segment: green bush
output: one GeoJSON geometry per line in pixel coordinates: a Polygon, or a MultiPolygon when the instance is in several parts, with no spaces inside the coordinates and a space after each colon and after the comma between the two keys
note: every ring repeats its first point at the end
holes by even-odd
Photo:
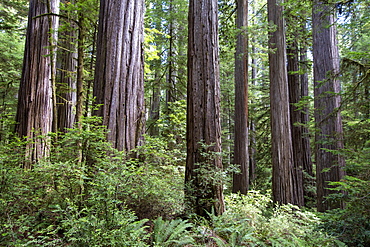
{"type": "Polygon", "coordinates": [[[63,210],[57,209],[56,212],[61,213],[62,217],[60,228],[65,230],[64,234],[65,242],[69,243],[73,246],[144,246],[148,246],[145,239],[149,238],[144,225],[148,220],[143,220],[137,221],[136,217],[133,212],[124,208],[118,209],[114,203],[104,202],[98,200],[92,207],[87,207],[80,210],[74,205],[70,205],[67,209],[63,210]]]}
{"type": "Polygon", "coordinates": [[[127,187],[130,191],[126,200],[127,205],[136,212],[139,218],[145,218],[154,219],[160,216],[167,217],[182,214],[184,207],[184,195],[183,186],[185,166],[184,167],[185,154],[179,150],[170,148],[164,138],[160,137],[155,137],[145,136],[145,144],[137,148],[135,151],[139,158],[128,161],[137,174],[131,179],[126,181],[127,187]]]}
{"type": "Polygon", "coordinates": [[[0,147],[0,246],[60,246],[64,245],[77,246],[147,246],[149,235],[145,225],[147,216],[153,219],[159,216],[166,216],[181,213],[183,208],[183,170],[182,154],[168,148],[163,140],[158,138],[148,139],[145,145],[135,150],[138,159],[128,157],[124,154],[113,149],[105,140],[106,129],[100,126],[98,118],[88,118],[83,121],[83,130],[72,129],[67,132],[52,136],[54,140],[50,157],[33,165],[33,169],[23,169],[21,164],[24,160],[23,141],[18,140],[0,147]]]}
{"type": "Polygon", "coordinates": [[[334,190],[343,191],[346,193],[333,194],[330,199],[342,199],[345,203],[345,209],[337,209],[331,210],[322,215],[322,219],[324,223],[321,227],[330,234],[336,237],[350,246],[370,246],[370,211],[369,207],[370,203],[370,195],[369,193],[370,181],[357,178],[350,176],[345,176],[344,179],[338,182],[329,183],[333,186],[335,186],[334,190]]]}
{"type": "Polygon", "coordinates": [[[322,224],[321,220],[314,213],[304,210],[292,205],[274,205],[268,195],[264,195],[255,191],[250,191],[247,195],[231,194],[225,198],[227,210],[222,216],[215,216],[211,214],[211,220],[200,223],[202,226],[202,235],[209,235],[218,246],[313,246],[344,246],[344,244],[335,238],[330,236],[323,231],[318,229],[318,226],[322,224]]]}

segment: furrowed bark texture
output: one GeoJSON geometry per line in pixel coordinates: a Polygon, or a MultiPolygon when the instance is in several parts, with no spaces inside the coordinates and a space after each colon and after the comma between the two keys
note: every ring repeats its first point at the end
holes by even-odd
{"type": "Polygon", "coordinates": [[[189,7],[189,28],[188,61],[187,122],[187,155],[185,181],[185,193],[190,210],[200,215],[207,216],[206,211],[211,212],[213,207],[217,215],[223,213],[224,207],[222,182],[214,176],[213,172],[222,171],[222,166],[221,157],[215,153],[221,152],[220,96],[219,67],[218,40],[218,29],[217,0],[191,0],[189,7]]]}
{"type": "Polygon", "coordinates": [[[235,120],[234,157],[234,164],[239,165],[240,173],[233,174],[233,186],[232,190],[234,193],[239,192],[243,194],[247,194],[249,183],[249,152],[248,148],[249,144],[248,137],[248,38],[246,30],[248,23],[247,15],[248,11],[248,1],[244,0],[238,0],[237,5],[237,14],[236,25],[239,32],[237,38],[235,58],[235,120]]]}
{"type": "Polygon", "coordinates": [[[283,14],[282,16],[283,8],[277,0],[268,0],[268,19],[270,24],[274,24],[277,28],[275,32],[270,33],[269,44],[269,48],[273,50],[269,52],[270,96],[271,116],[272,150],[273,182],[273,200],[282,204],[290,203],[297,204],[294,198],[292,175],[293,169],[293,155],[291,138],[289,100],[286,61],[286,46],[283,14]]]}
{"type": "Polygon", "coordinates": [[[101,0],[97,48],[97,57],[94,87],[94,95],[96,98],[96,104],[102,104],[96,112],[96,115],[103,117],[103,123],[109,129],[108,140],[119,150],[130,151],[138,145],[143,130],[144,118],[144,97],[143,51],[142,47],[143,39],[143,18],[145,9],[144,0],[101,0]]]}
{"type": "Polygon", "coordinates": [[[343,167],[346,164],[342,156],[326,150],[339,150],[343,148],[342,135],[342,122],[340,112],[338,109],[341,100],[339,95],[340,89],[340,83],[338,79],[339,67],[339,55],[336,36],[336,29],[334,25],[334,16],[331,12],[331,6],[316,0],[314,1],[313,16],[313,50],[314,72],[314,95],[315,119],[317,131],[315,137],[316,146],[315,149],[316,156],[317,196],[317,205],[318,211],[324,211],[330,209],[337,208],[342,206],[340,202],[333,202],[324,198],[331,193],[337,193],[328,189],[328,181],[339,181],[344,175],[343,167]]]}
{"type": "Polygon", "coordinates": [[[301,122],[301,113],[294,104],[300,102],[300,78],[298,73],[299,69],[298,50],[297,41],[292,41],[287,50],[288,59],[288,76],[289,92],[289,96],[291,123],[292,142],[293,152],[293,164],[294,168],[292,172],[293,177],[293,185],[295,194],[296,202],[298,206],[304,206],[303,169],[303,163],[306,150],[303,149],[303,132],[301,122]]]}
{"type": "MultiPolygon", "coordinates": [[[[30,141],[40,134],[45,135],[52,131],[53,116],[52,85],[52,72],[56,69],[51,67],[51,63],[55,66],[56,63],[51,60],[56,58],[50,50],[55,48],[51,46],[49,32],[57,30],[58,26],[58,18],[54,16],[39,16],[48,13],[48,5],[46,1],[38,0],[31,0],[29,7],[29,14],[22,74],[18,95],[18,106],[17,110],[15,131],[21,136],[27,136],[30,141]],[[50,20],[51,26],[49,25],[50,20]]],[[[27,163],[33,163],[48,156],[50,147],[47,138],[42,140],[38,139],[26,146],[27,163]]],[[[50,10],[54,13],[59,14],[59,0],[49,0],[50,10]]],[[[56,40],[56,36],[53,32],[52,39],[56,40]]]]}
{"type": "Polygon", "coordinates": [[[72,128],[75,122],[75,108],[77,99],[76,94],[76,84],[77,62],[77,52],[75,42],[76,44],[77,34],[75,30],[76,25],[69,19],[60,24],[65,26],[67,30],[61,33],[59,37],[59,44],[62,48],[58,53],[58,74],[59,82],[57,85],[57,89],[58,95],[57,99],[58,109],[58,130],[64,132],[69,128],[72,128]]]}

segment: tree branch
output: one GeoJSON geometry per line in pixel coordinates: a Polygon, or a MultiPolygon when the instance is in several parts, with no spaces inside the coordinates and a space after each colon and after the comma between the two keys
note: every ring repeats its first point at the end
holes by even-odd
{"type": "Polygon", "coordinates": [[[81,28],[81,27],[80,23],[76,20],[72,19],[71,18],[67,16],[54,13],[46,13],[39,15],[32,18],[35,19],[40,17],[49,16],[55,16],[66,19],[75,23],[75,25],[76,23],[79,28],[81,28]]]}

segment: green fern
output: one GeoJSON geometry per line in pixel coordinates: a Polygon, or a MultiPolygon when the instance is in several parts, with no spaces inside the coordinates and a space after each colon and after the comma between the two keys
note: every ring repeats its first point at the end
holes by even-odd
{"type": "Polygon", "coordinates": [[[191,244],[195,242],[194,238],[193,238],[191,233],[186,229],[194,226],[192,224],[185,220],[178,219],[170,221],[166,221],[159,217],[154,222],[154,226],[152,235],[153,241],[153,245],[158,247],[177,246],[183,246],[187,244],[191,244]]]}

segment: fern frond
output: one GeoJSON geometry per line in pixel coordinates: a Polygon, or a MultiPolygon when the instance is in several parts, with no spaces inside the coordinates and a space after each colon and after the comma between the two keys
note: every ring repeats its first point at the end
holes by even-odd
{"type": "Polygon", "coordinates": [[[159,217],[154,221],[153,238],[155,246],[167,247],[168,246],[184,246],[184,245],[196,242],[187,229],[193,227],[193,224],[189,223],[188,221],[179,219],[170,221],[166,221],[159,217]]]}

